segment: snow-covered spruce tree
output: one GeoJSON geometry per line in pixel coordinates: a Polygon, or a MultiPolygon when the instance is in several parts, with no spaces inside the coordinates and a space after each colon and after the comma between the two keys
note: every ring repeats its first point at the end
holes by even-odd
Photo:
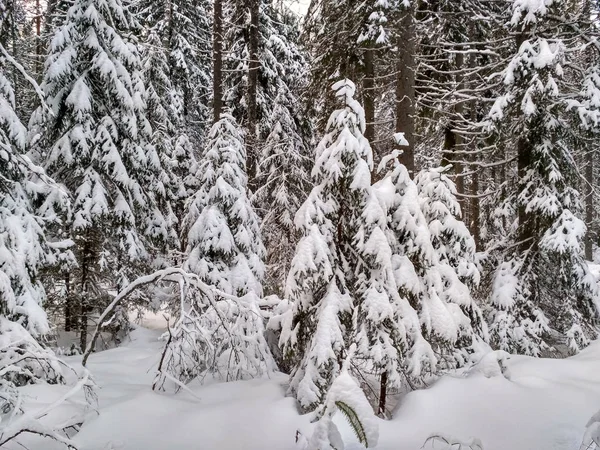
{"type": "Polygon", "coordinates": [[[74,252],[78,267],[69,277],[80,314],[81,348],[86,346],[88,314],[106,302],[109,289],[119,289],[147,263],[149,250],[162,247],[169,236],[168,225],[159,207],[165,194],[163,167],[154,147],[150,143],[151,128],[145,117],[145,88],[142,80],[141,65],[136,43],[129,39],[131,26],[135,23],[126,1],[76,0],[68,11],[65,21],[52,38],[42,86],[53,114],[46,114],[40,109],[32,119],[32,144],[35,155],[53,178],[67,187],[73,196],[72,209],[65,232],[75,243],[74,252]]]}
{"type": "Polygon", "coordinates": [[[405,166],[395,161],[395,167],[375,186],[379,196],[388,213],[388,238],[393,254],[393,268],[403,307],[400,317],[408,331],[414,326],[413,314],[418,316],[417,322],[421,328],[420,332],[412,332],[412,347],[408,350],[407,363],[410,376],[417,379],[428,373],[436,373],[441,369],[458,366],[465,363],[462,350],[472,345],[475,336],[486,337],[486,331],[481,312],[471,297],[468,287],[461,282],[453,267],[440,260],[433,244],[428,222],[422,211],[417,186],[411,179],[405,166]]]}
{"type": "Polygon", "coordinates": [[[291,118],[295,123],[296,131],[304,142],[304,146],[308,146],[311,136],[310,126],[306,122],[300,109],[300,95],[306,83],[307,62],[298,45],[299,33],[299,24],[297,18],[282,3],[278,6],[267,0],[256,0],[259,4],[258,62],[256,92],[251,94],[249,85],[250,71],[250,1],[225,1],[226,20],[236,25],[227,29],[225,41],[225,64],[227,75],[224,80],[224,103],[239,124],[243,126],[258,141],[248,156],[248,170],[251,187],[260,186],[255,178],[261,158],[262,144],[267,138],[275,125],[273,113],[280,93],[284,92],[287,98],[285,105],[291,118]],[[253,111],[255,124],[250,125],[250,103],[255,103],[256,107],[253,111]],[[253,125],[255,129],[250,130],[253,125]]]}
{"type": "Polygon", "coordinates": [[[165,56],[166,74],[170,81],[169,98],[163,100],[170,102],[173,123],[176,127],[178,134],[188,136],[194,148],[200,146],[210,126],[209,115],[211,77],[210,73],[211,15],[211,2],[206,0],[197,1],[173,0],[169,1],[143,0],[136,5],[146,30],[150,30],[160,42],[159,47],[165,56]]]}
{"type": "MultiPolygon", "coordinates": [[[[15,95],[10,81],[6,76],[9,57],[3,43],[0,39],[0,195],[0,286],[0,318],[5,326],[7,320],[17,322],[35,337],[48,333],[49,329],[46,314],[41,306],[46,295],[38,277],[39,268],[50,261],[51,255],[47,246],[44,231],[44,221],[53,219],[52,203],[45,202],[44,184],[39,185],[33,180],[38,174],[43,177],[43,170],[32,163],[28,157],[24,155],[27,131],[15,113],[15,95]]],[[[0,32],[5,24],[4,19],[7,11],[0,5],[0,32]]]]}
{"type": "Polygon", "coordinates": [[[64,383],[63,364],[58,360],[53,351],[41,345],[39,341],[49,330],[48,320],[42,304],[45,300],[45,291],[39,280],[39,272],[42,267],[54,262],[53,255],[46,242],[45,229],[46,225],[56,220],[55,206],[64,206],[65,196],[39,166],[34,165],[24,153],[26,142],[26,129],[15,113],[15,93],[8,77],[9,65],[32,85],[31,91],[35,92],[37,87],[20,64],[4,47],[7,22],[6,2],[0,5],[0,422],[0,446],[21,444],[17,439],[24,434],[35,434],[67,444],[72,442],[59,431],[43,424],[33,417],[23,421],[23,398],[19,386],[37,383],[64,383]]]}
{"type": "Polygon", "coordinates": [[[281,90],[276,99],[270,122],[272,122],[272,130],[263,145],[259,161],[257,177],[257,189],[252,200],[263,217],[261,226],[267,252],[267,279],[265,283],[268,292],[282,294],[293,253],[293,246],[297,241],[298,235],[294,223],[294,215],[304,200],[308,191],[309,182],[307,149],[291,111],[295,107],[291,93],[282,84],[281,90]]]}
{"type": "Polygon", "coordinates": [[[517,205],[517,225],[506,241],[493,282],[490,300],[490,320],[492,343],[502,349],[536,356],[556,343],[556,334],[565,339],[569,351],[576,352],[597,336],[598,288],[581,254],[581,244],[586,230],[583,222],[576,216],[580,209],[578,192],[574,189],[577,171],[573,155],[573,140],[569,139],[567,105],[562,78],[567,64],[566,44],[552,34],[554,28],[547,16],[560,17],[564,2],[533,2],[520,0],[513,3],[512,25],[517,33],[518,51],[512,58],[503,73],[506,92],[497,99],[489,114],[490,122],[501,134],[518,136],[517,145],[518,178],[506,201],[517,205]]]}
{"type": "Polygon", "coordinates": [[[475,241],[463,221],[461,208],[456,196],[456,186],[446,173],[448,168],[433,168],[420,171],[414,180],[418,188],[421,208],[428,224],[433,246],[441,263],[446,263],[454,269],[462,282],[472,287],[478,285],[480,280],[480,274],[475,262],[475,241]]]}
{"type": "Polygon", "coordinates": [[[184,118],[182,114],[183,107],[181,95],[173,86],[167,52],[159,35],[153,27],[145,37],[142,56],[142,63],[146,92],[147,118],[152,128],[152,140],[164,171],[162,183],[165,188],[165,193],[162,197],[165,205],[161,205],[171,233],[168,240],[170,250],[182,251],[182,246],[180,242],[181,220],[185,202],[192,193],[190,186],[186,186],[186,180],[190,180],[191,170],[196,164],[191,142],[185,130],[184,118]]]}
{"type": "MultiPolygon", "coordinates": [[[[383,376],[382,383],[395,384],[399,379],[399,367],[405,329],[397,326],[396,312],[400,310],[398,292],[391,268],[391,253],[383,228],[386,224],[386,213],[381,207],[371,187],[372,153],[369,143],[363,135],[365,126],[363,109],[354,98],[355,86],[350,80],[344,80],[334,84],[333,88],[344,107],[331,114],[326,134],[317,147],[313,173],[315,187],[296,215],[295,221],[303,236],[298,244],[287,280],[286,295],[292,302],[291,308],[284,314],[280,342],[286,355],[292,362],[290,389],[304,411],[317,410],[318,418],[327,412],[324,407],[329,389],[342,370],[342,363],[347,358],[352,358],[355,369],[383,376]],[[357,352],[349,357],[350,342],[357,342],[357,352]]],[[[418,332],[418,320],[415,314],[412,330],[418,332]]]]}
{"type": "Polygon", "coordinates": [[[226,381],[257,376],[274,369],[274,363],[264,337],[264,323],[259,307],[264,271],[263,259],[265,251],[260,236],[259,220],[248,199],[245,166],[246,155],[242,137],[232,116],[223,113],[209,133],[207,146],[200,162],[196,176],[201,180],[200,190],[190,199],[184,225],[187,232],[187,260],[183,266],[186,271],[195,274],[202,283],[214,290],[209,294],[204,290],[195,290],[186,294],[181,306],[181,318],[173,332],[174,340],[169,342],[168,357],[178,359],[181,363],[173,364],[168,361],[174,376],[184,381],[208,374],[226,381]]]}

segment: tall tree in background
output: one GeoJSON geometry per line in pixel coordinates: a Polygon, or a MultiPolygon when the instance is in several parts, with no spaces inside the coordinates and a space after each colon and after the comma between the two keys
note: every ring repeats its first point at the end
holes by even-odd
{"type": "Polygon", "coordinates": [[[270,121],[277,97],[282,90],[290,96],[292,107],[288,110],[298,127],[298,131],[305,143],[310,139],[310,128],[305,125],[306,120],[302,117],[298,99],[304,87],[307,67],[305,59],[297,45],[298,35],[298,21],[283,5],[278,7],[265,0],[246,2],[240,0],[230,4],[225,20],[235,25],[227,29],[225,47],[225,65],[228,71],[224,81],[224,102],[238,122],[246,129],[246,144],[248,148],[248,171],[251,190],[256,188],[256,178],[262,147],[274,124],[270,121]]]}
{"type": "Polygon", "coordinates": [[[517,51],[502,74],[507,91],[497,99],[490,113],[491,120],[507,135],[517,136],[518,177],[505,202],[517,205],[517,226],[507,241],[493,285],[491,299],[493,310],[491,325],[493,343],[503,349],[537,356],[553,345],[555,332],[565,337],[568,349],[575,352],[588,344],[591,338],[595,338],[599,304],[598,287],[581,254],[581,245],[586,231],[584,223],[577,216],[580,212],[579,193],[575,190],[577,175],[574,154],[579,138],[567,131],[571,120],[568,106],[569,74],[564,71],[574,53],[566,47],[574,42],[556,37],[553,18],[573,12],[565,2],[557,2],[550,5],[519,1],[512,5],[512,25],[517,33],[517,51]]]}

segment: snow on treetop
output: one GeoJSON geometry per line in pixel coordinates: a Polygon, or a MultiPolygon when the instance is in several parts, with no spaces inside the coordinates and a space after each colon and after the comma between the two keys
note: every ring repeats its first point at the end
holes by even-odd
{"type": "MultiPolygon", "coordinates": [[[[355,114],[356,114],[360,128],[360,132],[364,134],[366,127],[365,116],[364,109],[358,101],[353,98],[356,91],[356,86],[350,79],[344,79],[335,83],[332,88],[335,92],[336,97],[343,101],[344,101],[346,107],[355,114]]],[[[335,124],[341,123],[346,119],[346,115],[343,110],[338,110],[333,113],[330,118],[328,124],[327,129],[330,129],[335,124]]]]}
{"type": "Polygon", "coordinates": [[[545,15],[552,4],[556,3],[555,0],[515,0],[513,6],[513,15],[511,21],[512,26],[521,23],[524,25],[537,22],[538,18],[545,15]]]}

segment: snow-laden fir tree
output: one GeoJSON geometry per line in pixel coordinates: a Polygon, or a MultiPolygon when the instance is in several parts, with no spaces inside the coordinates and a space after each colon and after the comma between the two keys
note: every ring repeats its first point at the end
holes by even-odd
{"type": "Polygon", "coordinates": [[[505,92],[495,102],[489,114],[490,122],[502,135],[517,136],[518,179],[508,194],[506,202],[517,206],[517,221],[512,233],[506,239],[493,282],[490,303],[490,321],[492,342],[501,349],[538,356],[557,342],[557,337],[565,339],[569,351],[576,351],[596,337],[599,299],[598,287],[581,254],[581,244],[586,231],[585,225],[577,216],[580,210],[579,194],[575,189],[577,170],[573,156],[575,140],[569,138],[568,94],[565,90],[564,73],[569,64],[567,43],[552,34],[553,26],[549,17],[559,17],[565,2],[519,1],[512,5],[512,27],[517,33],[518,48],[503,73],[505,92]]]}
{"type": "MultiPolygon", "coordinates": [[[[64,207],[65,196],[44,173],[42,168],[33,164],[25,154],[27,131],[15,113],[15,94],[11,81],[7,76],[13,69],[35,86],[22,67],[5,48],[7,4],[0,4],[0,415],[2,422],[0,429],[0,445],[4,445],[26,431],[19,421],[23,413],[23,401],[19,386],[41,382],[56,383],[64,382],[61,366],[53,351],[42,346],[39,341],[51,330],[43,304],[46,299],[45,291],[40,281],[39,272],[45,266],[54,262],[53,255],[46,242],[46,225],[56,220],[55,206],[64,207]]],[[[26,422],[28,428],[47,432],[46,436],[55,439],[56,435],[33,418],[26,422]]]]}
{"type": "Polygon", "coordinates": [[[272,116],[269,120],[273,125],[271,131],[263,145],[259,161],[257,177],[257,189],[252,200],[262,214],[262,232],[267,250],[267,273],[266,288],[269,292],[282,293],[291,260],[293,256],[293,246],[297,241],[298,235],[294,223],[294,215],[307,196],[309,181],[307,152],[304,140],[291,112],[295,106],[292,94],[282,84],[280,92],[275,100],[272,116]]]}
{"type": "Polygon", "coordinates": [[[165,58],[163,62],[166,66],[165,74],[170,80],[169,98],[163,100],[170,101],[172,119],[179,135],[185,135],[190,139],[194,147],[200,146],[209,128],[209,109],[211,94],[209,89],[211,85],[210,65],[211,23],[211,2],[204,0],[191,2],[183,0],[160,1],[152,0],[142,0],[136,6],[145,28],[155,35],[153,45],[157,45],[165,58]]]}
{"type": "Polygon", "coordinates": [[[412,331],[412,348],[408,349],[406,364],[410,376],[417,379],[429,373],[436,373],[441,369],[465,364],[464,355],[460,350],[468,348],[476,337],[486,338],[486,330],[480,310],[472,298],[468,288],[460,279],[453,267],[440,259],[433,245],[429,224],[422,210],[417,186],[411,179],[405,166],[396,161],[393,167],[375,187],[388,215],[388,238],[393,254],[393,268],[400,296],[403,301],[403,311],[400,315],[406,329],[411,331],[415,321],[413,315],[418,316],[417,323],[420,328],[418,332],[412,331]]]}
{"type": "MultiPolygon", "coordinates": [[[[302,233],[287,280],[286,295],[292,302],[291,308],[284,314],[280,342],[286,355],[292,362],[290,389],[304,411],[317,410],[318,417],[323,414],[328,391],[340,373],[352,342],[358,343],[355,359],[357,370],[378,375],[386,373],[391,385],[399,380],[399,362],[404,330],[398,328],[396,313],[400,310],[398,292],[391,268],[391,252],[383,229],[386,225],[386,215],[371,187],[372,153],[368,140],[363,135],[365,126],[363,109],[354,98],[355,86],[350,80],[342,80],[332,87],[344,107],[333,112],[328,123],[327,132],[317,147],[313,174],[315,186],[295,217],[296,224],[302,233]]],[[[412,330],[418,332],[418,320],[415,315],[412,330]]]]}
{"type": "Polygon", "coordinates": [[[192,146],[184,125],[182,98],[179,91],[174,88],[172,83],[168,55],[159,34],[152,27],[145,38],[142,56],[142,62],[146,93],[147,117],[153,131],[152,140],[164,171],[162,183],[165,188],[164,205],[161,205],[171,233],[168,240],[169,245],[172,250],[181,251],[183,247],[180,243],[181,217],[183,217],[184,203],[192,193],[191,188],[185,184],[192,174],[191,170],[195,165],[195,159],[192,146]]]}
{"type": "Polygon", "coordinates": [[[299,24],[297,18],[282,4],[277,5],[265,0],[255,0],[259,2],[258,55],[257,81],[255,98],[249,98],[250,44],[250,1],[227,1],[226,19],[235,25],[227,29],[225,43],[225,64],[227,75],[224,80],[225,91],[224,103],[238,122],[257,138],[257,144],[248,156],[248,170],[252,189],[259,185],[255,178],[261,158],[262,144],[267,138],[275,125],[273,112],[276,106],[278,97],[282,91],[287,98],[285,105],[300,137],[306,147],[310,142],[311,130],[302,114],[300,98],[306,83],[307,61],[298,44],[299,38],[299,24]],[[249,125],[249,111],[251,102],[256,103],[255,124],[249,125]]]}
{"type": "Polygon", "coordinates": [[[446,174],[447,168],[432,168],[420,171],[414,180],[418,188],[421,208],[428,224],[433,246],[441,263],[446,263],[454,269],[462,282],[470,286],[478,286],[480,279],[480,274],[475,262],[475,241],[463,221],[461,208],[456,196],[457,192],[455,184],[446,174]]]}
{"type": "Polygon", "coordinates": [[[159,206],[165,197],[164,172],[159,157],[150,141],[151,128],[146,118],[145,91],[137,45],[131,38],[131,28],[134,23],[127,1],[76,0],[68,11],[65,21],[53,36],[45,69],[42,87],[52,112],[48,114],[41,109],[32,118],[32,143],[35,156],[55,180],[65,185],[73,195],[72,210],[68,218],[66,233],[75,243],[74,251],[78,267],[70,277],[80,314],[81,346],[86,346],[87,314],[95,308],[102,307],[108,289],[119,289],[147,263],[151,247],[162,247],[171,232],[159,206]]]}
{"type": "Polygon", "coordinates": [[[246,153],[242,137],[232,116],[223,113],[209,132],[206,148],[199,163],[197,176],[201,183],[199,191],[190,199],[184,224],[187,235],[187,259],[184,265],[186,271],[195,275],[203,285],[209,286],[211,291],[197,289],[187,293],[181,304],[181,317],[173,332],[174,339],[169,342],[167,363],[176,377],[184,381],[207,373],[226,381],[257,376],[274,369],[274,363],[264,337],[264,325],[259,306],[264,275],[263,259],[265,251],[261,240],[259,220],[250,203],[247,192],[246,153]]]}

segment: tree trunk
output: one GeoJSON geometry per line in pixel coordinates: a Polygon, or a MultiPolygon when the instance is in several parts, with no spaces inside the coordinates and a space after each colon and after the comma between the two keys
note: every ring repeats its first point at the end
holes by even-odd
{"type": "Polygon", "coordinates": [[[364,53],[365,60],[363,84],[363,99],[365,114],[366,129],[364,135],[369,141],[373,150],[373,153],[376,154],[373,142],[375,138],[375,129],[374,125],[375,119],[375,99],[374,80],[375,76],[374,61],[374,56],[375,50],[370,42],[364,53]]]}
{"type": "Polygon", "coordinates": [[[77,329],[76,314],[73,294],[71,288],[71,283],[70,274],[66,273],[64,278],[66,292],[64,313],[65,331],[69,331],[77,329]]]}
{"type": "Polygon", "coordinates": [[[222,110],[222,84],[223,44],[223,21],[222,0],[214,0],[213,19],[213,123],[215,123],[219,120],[222,110]]]}
{"type": "Polygon", "coordinates": [[[259,28],[260,0],[249,0],[250,4],[249,52],[248,85],[247,99],[248,109],[247,128],[248,132],[246,141],[247,151],[247,167],[249,183],[251,183],[256,174],[256,166],[258,157],[257,140],[258,117],[257,98],[259,67],[259,28]]]}
{"type": "MultiPolygon", "coordinates": [[[[518,233],[520,244],[518,249],[521,253],[528,250],[531,244],[529,239],[534,236],[535,230],[534,231],[535,224],[530,220],[532,215],[528,213],[525,205],[518,205],[518,233]]],[[[533,156],[533,148],[527,136],[519,136],[517,143],[517,164],[519,183],[525,178],[528,169],[532,162],[533,156]]],[[[516,39],[517,48],[521,48],[522,43],[526,40],[529,27],[528,25],[522,33],[517,34],[516,39]]],[[[503,165],[504,170],[506,170],[503,165]]]]}
{"type": "Polygon", "coordinates": [[[593,190],[594,155],[595,147],[592,142],[591,148],[588,149],[586,157],[585,184],[584,193],[585,191],[586,221],[587,231],[585,241],[585,257],[588,261],[592,261],[593,257],[593,244],[594,240],[593,217],[594,213],[593,190]]]}
{"type": "Polygon", "coordinates": [[[380,418],[385,418],[385,410],[387,398],[387,388],[388,376],[387,372],[382,372],[380,380],[380,389],[378,409],[378,414],[380,418]]]}
{"type": "Polygon", "coordinates": [[[403,132],[406,139],[410,145],[399,147],[403,152],[399,158],[400,162],[405,165],[410,175],[414,177],[415,167],[415,157],[414,152],[415,142],[415,127],[414,123],[415,109],[415,36],[414,7],[412,6],[403,10],[398,25],[398,50],[397,69],[396,92],[396,132],[403,132]]]}
{"type": "Polygon", "coordinates": [[[86,350],[87,340],[88,314],[89,310],[89,301],[90,265],[93,264],[94,258],[92,251],[92,237],[89,229],[87,229],[82,244],[80,269],[81,267],[81,283],[78,297],[80,313],[79,321],[80,343],[80,347],[82,352],[86,350]]]}

